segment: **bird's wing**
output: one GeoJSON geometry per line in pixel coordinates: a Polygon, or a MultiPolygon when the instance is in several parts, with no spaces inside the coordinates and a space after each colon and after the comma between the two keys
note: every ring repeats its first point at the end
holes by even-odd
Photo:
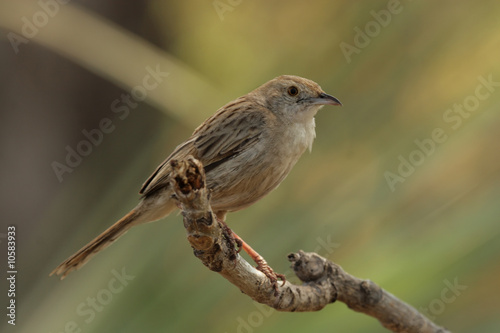
{"type": "Polygon", "coordinates": [[[168,177],[171,172],[170,160],[175,159],[185,158],[186,157],[194,152],[193,145],[193,141],[196,139],[192,137],[190,139],[176,147],[176,148],[157,168],[151,175],[143,184],[139,192],[142,196],[147,196],[168,185],[169,180],[168,177]]]}
{"type": "Polygon", "coordinates": [[[263,112],[256,112],[256,108],[255,104],[237,100],[218,110],[218,112],[208,119],[199,127],[195,131],[191,137],[185,142],[177,147],[174,151],[156,170],[143,185],[139,193],[146,196],[168,185],[169,181],[169,175],[171,171],[170,160],[175,159],[181,159],[191,155],[202,162],[206,173],[247,149],[258,141],[263,132],[264,124],[264,114],[266,110],[263,112]]]}

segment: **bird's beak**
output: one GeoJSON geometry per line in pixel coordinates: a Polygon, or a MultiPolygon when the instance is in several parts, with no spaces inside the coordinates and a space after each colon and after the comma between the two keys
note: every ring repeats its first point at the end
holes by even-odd
{"type": "Polygon", "coordinates": [[[342,106],[342,104],[338,99],[333,96],[329,95],[325,93],[321,93],[320,92],[319,97],[309,99],[310,104],[323,105],[338,105],[342,106]]]}

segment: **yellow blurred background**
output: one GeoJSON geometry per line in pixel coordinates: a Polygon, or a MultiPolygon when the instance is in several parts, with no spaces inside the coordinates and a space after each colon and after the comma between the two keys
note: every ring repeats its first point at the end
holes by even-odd
{"type": "MultiPolygon", "coordinates": [[[[139,198],[137,191],[156,166],[206,118],[225,103],[284,73],[313,79],[345,105],[341,108],[324,107],[316,116],[317,138],[311,154],[305,154],[283,184],[255,206],[228,216],[228,224],[267,259],[273,268],[297,283],[287,264],[286,254],[301,249],[320,253],[357,277],[370,279],[454,332],[500,332],[500,117],[500,3],[496,1],[273,1],[222,0],[218,1],[103,1],[0,1],[1,184],[0,261],[5,272],[7,226],[16,226],[17,245],[16,326],[8,325],[5,314],[0,325],[1,332],[307,332],[386,332],[375,319],[353,312],[340,302],[315,313],[280,313],[255,303],[215,273],[208,271],[192,254],[179,215],[137,228],[63,281],[48,276],[52,269],[133,207],[139,198]]],[[[6,283],[1,292],[4,306],[8,301],[6,283]]]]}

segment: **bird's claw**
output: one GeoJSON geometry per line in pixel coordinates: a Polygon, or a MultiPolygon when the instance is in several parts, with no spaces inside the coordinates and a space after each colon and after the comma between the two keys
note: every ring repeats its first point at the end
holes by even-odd
{"type": "Polygon", "coordinates": [[[218,220],[222,228],[224,237],[228,240],[228,247],[231,252],[230,259],[233,260],[236,266],[237,255],[243,248],[255,262],[257,264],[256,269],[263,273],[270,281],[273,287],[275,296],[279,295],[278,294],[278,280],[282,280],[282,286],[284,286],[286,279],[285,275],[277,273],[270,267],[263,257],[256,252],[229,228],[223,220],[219,219],[218,220]]]}
{"type": "Polygon", "coordinates": [[[262,257],[255,260],[257,264],[256,269],[262,272],[270,281],[272,285],[275,292],[275,296],[279,295],[278,294],[278,279],[282,280],[282,282],[281,286],[284,286],[286,282],[286,278],[285,275],[277,273],[269,266],[265,260],[262,257]]]}

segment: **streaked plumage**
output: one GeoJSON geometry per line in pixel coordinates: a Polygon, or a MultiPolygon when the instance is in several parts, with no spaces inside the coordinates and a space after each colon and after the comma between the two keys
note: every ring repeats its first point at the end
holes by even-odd
{"type": "Polygon", "coordinates": [[[175,201],[171,198],[172,192],[170,188],[171,159],[183,159],[191,155],[202,162],[205,169],[208,188],[212,190],[211,205],[217,216],[224,218],[226,213],[242,209],[258,201],[281,183],[306,149],[310,149],[315,137],[314,116],[323,104],[341,105],[337,99],[327,94],[314,82],[300,77],[284,75],[270,81],[251,92],[225,105],[198,127],[188,140],[176,147],[172,154],[164,161],[146,181],[140,191],[143,197],[136,208],[71,257],[58,266],[51,274],[66,275],[86,263],[93,255],[106,247],[133,226],[159,219],[166,216],[176,209],[175,201]]]}

